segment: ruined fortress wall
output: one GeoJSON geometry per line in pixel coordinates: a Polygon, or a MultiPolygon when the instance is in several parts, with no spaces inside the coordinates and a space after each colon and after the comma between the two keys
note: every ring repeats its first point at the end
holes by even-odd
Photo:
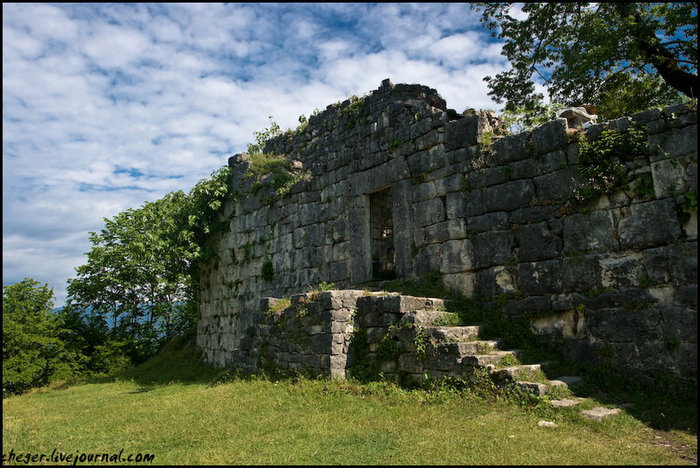
{"type": "Polygon", "coordinates": [[[446,285],[466,294],[499,301],[510,315],[530,314],[537,330],[567,339],[572,357],[589,358],[605,355],[621,366],[636,370],[658,370],[696,376],[697,272],[697,220],[685,192],[697,193],[697,112],[685,106],[652,110],[588,128],[587,133],[595,138],[606,128],[625,133],[632,125],[647,130],[650,153],[625,161],[631,189],[598,199],[595,203],[576,208],[568,203],[581,179],[578,145],[563,119],[552,121],[530,132],[488,140],[498,126],[488,113],[451,111],[435,90],[420,85],[393,85],[387,81],[367,97],[332,105],[310,119],[306,127],[268,141],[266,153],[284,154],[298,170],[309,174],[282,196],[266,190],[266,180],[247,178],[250,162],[243,154],[230,159],[237,197],[226,203],[223,215],[230,220],[230,231],[216,238],[216,259],[203,268],[197,341],[208,361],[219,366],[256,365],[250,339],[265,321],[260,298],[289,296],[331,281],[338,288],[358,287],[390,269],[400,278],[417,278],[437,269],[446,285]]]}

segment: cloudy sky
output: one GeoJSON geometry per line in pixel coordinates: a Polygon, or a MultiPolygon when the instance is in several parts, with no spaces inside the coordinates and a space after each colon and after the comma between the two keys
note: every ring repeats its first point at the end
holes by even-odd
{"type": "Polygon", "coordinates": [[[197,182],[225,164],[229,155],[244,151],[256,132],[269,126],[269,115],[284,129],[297,127],[299,117],[346,98],[371,92],[387,77],[394,83],[420,83],[436,89],[452,108],[461,111],[468,107],[501,110],[488,96],[483,78],[506,68],[500,47],[478,23],[478,14],[467,4],[73,4],[3,4],[3,285],[12,284],[28,276],[54,287],[57,307],[65,303],[66,280],[75,276],[75,268],[85,263],[90,231],[100,231],[105,219],[176,190],[187,191],[197,182]]]}

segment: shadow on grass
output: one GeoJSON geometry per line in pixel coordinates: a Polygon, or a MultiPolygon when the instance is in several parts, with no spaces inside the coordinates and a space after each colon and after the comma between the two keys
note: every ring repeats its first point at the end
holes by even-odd
{"type": "Polygon", "coordinates": [[[186,385],[193,384],[210,384],[228,373],[225,369],[218,369],[206,364],[195,344],[194,336],[178,336],[169,341],[158,354],[149,360],[131,368],[126,369],[107,375],[80,376],[52,385],[52,389],[61,390],[77,385],[112,383],[122,381],[130,381],[141,386],[138,390],[131,391],[130,393],[143,393],[154,390],[157,386],[177,383],[186,385]]]}
{"type": "Polygon", "coordinates": [[[518,349],[522,351],[523,363],[548,363],[542,369],[549,380],[568,375],[582,376],[583,384],[570,389],[576,396],[593,398],[605,404],[625,407],[626,412],[652,428],[668,431],[677,430],[697,435],[697,382],[684,380],[669,374],[637,375],[623,372],[604,362],[593,363],[567,360],[561,350],[560,345],[533,333],[526,317],[515,318],[505,315],[497,301],[488,303],[469,298],[445,288],[438,273],[421,280],[398,280],[372,285],[391,292],[423,297],[445,298],[445,309],[458,315],[460,325],[478,325],[482,327],[483,339],[501,339],[503,349],[518,349]]]}
{"type": "MultiPolygon", "coordinates": [[[[506,316],[500,309],[446,290],[435,277],[423,282],[403,280],[384,282],[372,285],[387,291],[422,297],[446,298],[446,310],[458,315],[462,325],[482,325],[485,338],[500,338],[505,349],[522,349],[524,363],[549,363],[543,370],[548,379],[554,379],[566,375],[577,375],[583,377],[583,384],[571,389],[576,396],[593,398],[607,405],[624,406],[626,413],[655,429],[681,431],[697,435],[697,384],[659,375],[645,377],[626,375],[611,366],[567,360],[554,343],[532,333],[526,320],[506,316]]],[[[293,381],[303,375],[269,371],[261,375],[253,375],[213,367],[204,363],[192,336],[182,336],[170,341],[157,356],[138,366],[111,376],[82,379],[80,383],[106,383],[118,381],[132,381],[141,387],[134,393],[151,391],[160,385],[177,384],[215,385],[237,380],[260,379],[293,381]]]]}

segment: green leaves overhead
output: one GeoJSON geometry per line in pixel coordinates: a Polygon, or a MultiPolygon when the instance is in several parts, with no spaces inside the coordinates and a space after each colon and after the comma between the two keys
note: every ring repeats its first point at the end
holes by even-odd
{"type": "Polygon", "coordinates": [[[480,3],[473,6],[482,12],[481,22],[491,31],[493,36],[505,41],[502,54],[510,61],[511,69],[485,78],[496,102],[506,102],[505,111],[520,109],[536,114],[543,111],[543,94],[536,91],[536,83],[545,85],[551,100],[567,105],[593,104],[598,106],[601,117],[609,119],[639,111],[653,106],[670,104],[688,97],[697,98],[697,9],[694,4],[610,3],[528,3],[522,4],[523,19],[517,19],[512,11],[514,3],[480,3]],[[633,98],[631,104],[616,98],[621,94],[633,98]]]}

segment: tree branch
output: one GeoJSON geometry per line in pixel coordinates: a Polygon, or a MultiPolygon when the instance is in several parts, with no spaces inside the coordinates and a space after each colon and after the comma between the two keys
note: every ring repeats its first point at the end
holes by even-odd
{"type": "Polygon", "coordinates": [[[622,4],[627,7],[621,7],[618,11],[627,13],[631,17],[636,30],[632,35],[644,57],[657,71],[667,84],[675,89],[692,98],[697,98],[697,83],[698,79],[697,75],[684,71],[678,64],[677,59],[665,48],[660,43],[658,39],[645,25],[642,17],[634,4],[632,4],[633,11],[629,14],[629,4],[622,4]]]}

